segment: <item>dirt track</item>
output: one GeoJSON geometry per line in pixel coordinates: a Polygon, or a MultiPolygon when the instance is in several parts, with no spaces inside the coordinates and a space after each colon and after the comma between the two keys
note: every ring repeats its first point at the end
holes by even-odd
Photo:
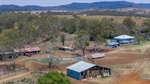
{"type": "Polygon", "coordinates": [[[30,72],[26,72],[26,73],[21,74],[11,77],[0,80],[0,83],[2,83],[6,81],[12,80],[18,78],[19,78],[25,75],[30,74],[30,72]]]}

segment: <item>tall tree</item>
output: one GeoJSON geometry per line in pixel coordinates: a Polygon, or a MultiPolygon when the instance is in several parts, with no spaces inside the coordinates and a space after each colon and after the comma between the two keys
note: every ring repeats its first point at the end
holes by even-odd
{"type": "Polygon", "coordinates": [[[102,34],[103,34],[101,25],[99,20],[92,20],[90,23],[89,34],[90,32],[90,39],[94,41],[94,49],[95,53],[97,50],[97,46],[100,41],[102,38],[102,34]]]}
{"type": "Polygon", "coordinates": [[[135,30],[135,35],[134,33],[135,38],[138,43],[139,45],[141,41],[144,40],[144,35],[142,34],[142,30],[141,26],[137,26],[137,28],[135,30]]]}
{"type": "Polygon", "coordinates": [[[85,56],[85,52],[87,44],[89,40],[89,36],[87,32],[82,29],[77,31],[77,37],[76,35],[74,44],[75,48],[80,49],[82,50],[83,54],[83,56],[85,56]]]}
{"type": "MultiPolygon", "coordinates": [[[[22,46],[21,42],[22,44],[21,40],[20,31],[19,30],[14,28],[15,29],[8,29],[3,31],[0,35],[1,40],[0,41],[0,46],[3,50],[1,51],[6,52],[9,50],[11,50],[16,49],[21,47],[22,46]]],[[[16,54],[14,53],[12,57],[13,61],[14,64],[13,65],[14,70],[15,68],[16,54]]],[[[6,61],[9,59],[5,59],[5,64],[6,62],[6,61]]]]}
{"type": "Polygon", "coordinates": [[[52,62],[53,64],[53,55],[54,57],[52,50],[53,52],[53,49],[56,45],[58,41],[57,37],[58,37],[60,32],[59,31],[59,27],[54,24],[54,27],[53,25],[54,28],[51,28],[49,32],[49,34],[51,37],[50,41],[49,42],[50,49],[49,50],[50,54],[49,63],[49,67],[50,69],[52,62]]]}
{"type": "Polygon", "coordinates": [[[113,20],[111,19],[106,18],[102,18],[102,20],[98,20],[94,19],[96,20],[91,20],[89,24],[90,24],[89,33],[90,33],[90,37],[94,42],[94,50],[96,53],[97,49],[98,43],[103,41],[104,38],[109,38],[109,37],[111,34],[112,30],[114,26],[113,20]]]}
{"type": "Polygon", "coordinates": [[[64,46],[65,40],[65,35],[61,35],[61,40],[62,46],[64,46]]]}
{"type": "Polygon", "coordinates": [[[146,38],[149,38],[150,36],[150,18],[145,20],[144,20],[142,24],[142,31],[145,35],[146,38]]]}
{"type": "Polygon", "coordinates": [[[129,28],[129,34],[133,35],[135,33],[134,28],[135,26],[136,28],[136,22],[134,21],[129,17],[127,18],[125,18],[122,23],[123,24],[129,28]]]}

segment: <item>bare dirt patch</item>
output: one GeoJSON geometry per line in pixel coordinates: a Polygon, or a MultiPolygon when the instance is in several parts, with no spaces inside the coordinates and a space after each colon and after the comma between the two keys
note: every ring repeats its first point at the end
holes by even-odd
{"type": "Polygon", "coordinates": [[[133,72],[129,74],[125,76],[124,76],[114,83],[115,84],[150,84],[150,81],[145,81],[138,78],[137,73],[138,72],[133,72]]]}
{"type": "Polygon", "coordinates": [[[117,64],[125,64],[133,62],[137,60],[138,58],[139,60],[139,56],[137,54],[127,53],[115,53],[111,54],[106,54],[106,57],[105,58],[97,59],[94,60],[96,64],[103,65],[109,65],[112,64],[110,65],[117,64]]]}
{"type": "Polygon", "coordinates": [[[147,59],[144,61],[145,63],[141,69],[139,70],[138,74],[139,78],[143,79],[144,80],[149,80],[150,82],[150,60],[149,62],[150,59],[147,59]]]}
{"type": "Polygon", "coordinates": [[[45,65],[45,64],[33,61],[29,61],[25,63],[25,67],[29,69],[29,71],[33,72],[36,71],[48,70],[48,65],[45,65]]]}

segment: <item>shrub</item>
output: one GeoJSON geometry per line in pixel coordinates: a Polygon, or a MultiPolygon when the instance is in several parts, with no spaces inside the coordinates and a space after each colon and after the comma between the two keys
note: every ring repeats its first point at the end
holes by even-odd
{"type": "Polygon", "coordinates": [[[36,83],[37,84],[71,84],[71,81],[62,73],[60,73],[56,71],[50,71],[52,72],[47,72],[49,73],[45,74],[39,78],[38,79],[36,83]]]}

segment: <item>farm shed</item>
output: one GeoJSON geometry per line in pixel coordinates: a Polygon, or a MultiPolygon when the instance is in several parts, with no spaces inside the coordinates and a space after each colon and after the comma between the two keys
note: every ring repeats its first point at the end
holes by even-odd
{"type": "Polygon", "coordinates": [[[70,51],[74,51],[74,48],[69,47],[65,46],[61,46],[60,45],[59,50],[70,51]]]}
{"type": "Polygon", "coordinates": [[[19,53],[16,53],[11,51],[8,51],[4,52],[0,52],[0,59],[1,61],[5,59],[13,58],[13,57],[17,58],[19,55],[19,53]]]}
{"type": "Polygon", "coordinates": [[[41,51],[39,47],[31,47],[29,48],[24,48],[18,49],[14,49],[14,52],[18,52],[24,54],[25,56],[25,53],[36,54],[40,52],[41,51]]]}
{"type": "Polygon", "coordinates": [[[108,48],[116,48],[117,47],[121,45],[117,42],[115,42],[108,40],[106,43],[105,47],[108,48]]]}
{"type": "Polygon", "coordinates": [[[135,41],[135,37],[133,36],[124,35],[120,35],[120,36],[115,37],[112,39],[116,42],[120,43],[121,44],[134,43],[135,41]]]}
{"type": "Polygon", "coordinates": [[[150,41],[150,37],[146,40],[149,41],[150,41]]]}
{"type": "Polygon", "coordinates": [[[93,59],[102,58],[106,57],[105,56],[105,53],[95,53],[97,54],[93,54],[91,55],[93,59]]]}
{"type": "Polygon", "coordinates": [[[79,62],[78,62],[72,65],[67,67],[67,76],[68,76],[75,79],[79,80],[87,78],[93,78],[99,76],[111,76],[111,69],[109,68],[104,67],[94,64],[82,61],[81,61],[79,62]]]}

